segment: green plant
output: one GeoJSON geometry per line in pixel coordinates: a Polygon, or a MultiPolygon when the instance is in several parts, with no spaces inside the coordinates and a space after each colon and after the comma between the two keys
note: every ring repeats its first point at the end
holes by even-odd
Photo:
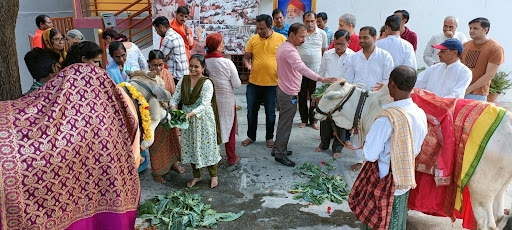
{"type": "Polygon", "coordinates": [[[494,94],[505,94],[505,91],[511,88],[512,88],[512,80],[508,78],[511,72],[497,71],[497,72],[494,77],[491,81],[489,92],[489,93],[494,94]]]}
{"type": "Polygon", "coordinates": [[[418,69],[417,70],[417,74],[418,74],[423,71],[426,70],[426,67],[422,67],[418,69]]]}
{"type": "MultiPolygon", "coordinates": [[[[324,171],[320,166],[310,163],[304,163],[303,165],[294,167],[294,170],[300,171],[301,177],[308,177],[310,181],[304,182],[294,182],[294,187],[288,191],[293,194],[294,194],[293,199],[297,200],[302,199],[313,204],[318,205],[324,203],[325,200],[340,204],[346,199],[347,201],[350,191],[347,187],[347,185],[340,176],[331,175],[324,171]]],[[[326,162],[322,161],[321,164],[326,166],[324,167],[330,171],[336,168],[334,164],[335,157],[326,162]]]]}
{"type": "Polygon", "coordinates": [[[218,213],[214,210],[210,208],[210,204],[206,204],[201,201],[201,196],[197,194],[193,194],[180,191],[172,191],[164,195],[158,195],[155,201],[147,201],[140,205],[138,211],[138,217],[144,221],[150,223],[150,226],[154,226],[158,229],[183,230],[192,230],[199,227],[216,228],[219,221],[232,221],[240,217],[245,212],[243,211],[236,213],[218,213]]]}

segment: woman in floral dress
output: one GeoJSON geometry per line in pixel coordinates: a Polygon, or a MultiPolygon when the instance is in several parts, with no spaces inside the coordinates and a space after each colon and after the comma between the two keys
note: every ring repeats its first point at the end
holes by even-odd
{"type": "Polygon", "coordinates": [[[210,188],[216,187],[218,183],[217,172],[217,163],[221,160],[219,144],[221,140],[220,138],[217,108],[214,93],[214,88],[211,80],[207,78],[208,73],[203,55],[193,54],[189,61],[189,65],[190,75],[185,75],[178,83],[176,91],[171,100],[171,109],[175,109],[179,102],[183,102],[183,109],[187,114],[186,116],[190,123],[188,129],[183,129],[180,142],[181,148],[182,164],[190,163],[192,167],[194,179],[187,183],[187,187],[192,187],[201,180],[201,168],[207,167],[211,178],[210,188]]]}

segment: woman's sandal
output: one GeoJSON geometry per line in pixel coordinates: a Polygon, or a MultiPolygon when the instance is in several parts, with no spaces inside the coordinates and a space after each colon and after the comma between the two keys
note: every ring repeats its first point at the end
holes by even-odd
{"type": "Polygon", "coordinates": [[[246,147],[254,142],[254,141],[248,138],[241,143],[242,146],[246,147]]]}
{"type": "Polygon", "coordinates": [[[187,187],[190,188],[191,188],[198,182],[202,180],[199,178],[195,178],[193,179],[187,183],[187,187]]]}

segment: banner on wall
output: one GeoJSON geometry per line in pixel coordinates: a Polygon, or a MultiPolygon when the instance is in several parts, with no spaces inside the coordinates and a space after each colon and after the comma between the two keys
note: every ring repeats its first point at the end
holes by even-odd
{"type": "Polygon", "coordinates": [[[316,0],[274,0],[274,9],[277,8],[281,9],[283,11],[285,19],[285,23],[290,25],[294,23],[303,23],[303,16],[305,12],[311,11],[315,11],[316,5],[316,0]]]}
{"type": "Polygon", "coordinates": [[[152,7],[152,11],[153,19],[159,16],[165,16],[171,21],[175,16],[176,9],[180,6],[188,6],[190,14],[186,24],[192,29],[196,47],[192,49],[191,53],[205,54],[205,39],[208,34],[215,33],[222,33],[224,40],[224,53],[233,55],[245,53],[245,46],[248,40],[256,31],[256,16],[259,15],[260,4],[260,0],[153,0],[152,7]]]}

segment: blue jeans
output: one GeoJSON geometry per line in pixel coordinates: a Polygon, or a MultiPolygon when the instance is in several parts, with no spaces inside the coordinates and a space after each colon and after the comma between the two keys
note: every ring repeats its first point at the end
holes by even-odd
{"type": "Polygon", "coordinates": [[[276,92],[277,86],[260,86],[248,83],[246,91],[247,107],[247,112],[248,128],[247,135],[251,140],[256,141],[256,134],[258,122],[258,114],[260,107],[260,103],[264,104],[266,119],[266,131],[265,140],[273,139],[274,130],[276,117],[275,113],[276,103],[276,92]]]}
{"type": "Polygon", "coordinates": [[[487,97],[483,95],[472,94],[468,94],[463,98],[468,99],[483,101],[487,101],[487,97]]]}

